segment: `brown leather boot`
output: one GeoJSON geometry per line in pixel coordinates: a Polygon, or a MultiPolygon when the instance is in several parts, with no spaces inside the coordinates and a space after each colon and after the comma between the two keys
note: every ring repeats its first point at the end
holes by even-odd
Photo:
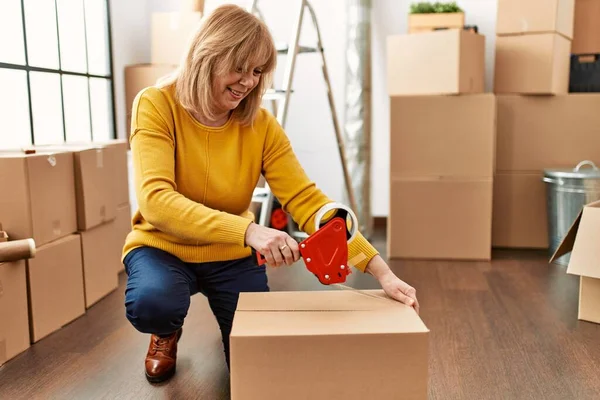
{"type": "Polygon", "coordinates": [[[145,361],[145,370],[147,381],[154,383],[158,383],[166,380],[170,378],[174,375],[176,368],[177,348],[177,344],[182,334],[182,327],[175,333],[167,338],[162,338],[156,335],[151,335],[149,347],[145,361]]]}

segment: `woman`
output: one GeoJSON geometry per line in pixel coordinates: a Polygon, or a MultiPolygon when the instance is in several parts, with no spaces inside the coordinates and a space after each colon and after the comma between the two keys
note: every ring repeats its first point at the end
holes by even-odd
{"type": "MultiPolygon", "coordinates": [[[[304,231],[313,233],[315,214],[325,205],[331,202],[304,173],[295,156],[288,139],[275,118],[261,107],[261,97],[271,78],[276,64],[276,51],[267,27],[250,13],[236,6],[226,4],[207,16],[192,41],[187,55],[177,73],[157,86],[143,89],[133,103],[130,141],[134,163],[135,185],[139,208],[133,219],[133,229],[126,240],[123,259],[128,277],[125,302],[127,318],[138,331],[152,335],[145,362],[146,376],[150,382],[161,382],[174,374],[176,365],[177,345],[190,303],[190,296],[200,292],[206,295],[220,327],[227,365],[229,366],[229,336],[239,292],[269,291],[265,269],[257,265],[252,249],[264,255],[271,267],[290,265],[299,260],[298,243],[284,232],[255,224],[249,208],[253,191],[262,172],[277,198],[304,231]]],[[[359,270],[374,275],[388,295],[418,309],[415,290],[395,276],[374,248],[359,233],[349,246],[349,256],[363,259],[354,266],[359,270]]]]}

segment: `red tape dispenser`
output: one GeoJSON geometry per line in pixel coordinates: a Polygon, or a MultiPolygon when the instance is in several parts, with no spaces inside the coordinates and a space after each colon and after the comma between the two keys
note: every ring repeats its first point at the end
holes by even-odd
{"type": "MultiPolygon", "coordinates": [[[[330,203],[319,210],[315,219],[316,231],[307,238],[299,243],[300,252],[308,270],[314,274],[321,283],[325,285],[343,283],[351,272],[351,268],[348,264],[348,244],[354,239],[357,229],[357,220],[352,210],[343,205],[336,203],[330,203]],[[324,215],[336,209],[334,214],[325,222],[321,221],[324,215]],[[348,228],[348,218],[351,218],[351,229],[348,228]]],[[[257,254],[259,266],[267,262],[262,255],[257,254]]]]}

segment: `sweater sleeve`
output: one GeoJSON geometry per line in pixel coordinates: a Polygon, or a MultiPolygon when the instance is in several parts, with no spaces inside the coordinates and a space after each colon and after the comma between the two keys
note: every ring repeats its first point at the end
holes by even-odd
{"type": "MultiPolygon", "coordinates": [[[[274,194],[280,202],[284,211],[289,213],[302,231],[311,234],[315,232],[315,217],[320,208],[333,201],[317,188],[315,183],[309,178],[297,158],[293,150],[289,139],[275,118],[269,114],[268,118],[266,139],[263,157],[263,174],[274,194]]],[[[361,233],[357,232],[355,238],[349,245],[349,260],[355,260],[354,266],[363,273],[369,261],[379,253],[366,239],[361,233]]]]}
{"type": "Polygon", "coordinates": [[[134,181],[139,208],[142,215],[151,225],[163,232],[196,244],[204,244],[219,243],[245,246],[245,233],[248,226],[252,221],[247,218],[209,208],[184,196],[176,190],[174,152],[175,148],[174,125],[169,104],[160,91],[155,88],[148,88],[138,94],[133,104],[131,133],[130,137],[135,180],[134,181]]]}

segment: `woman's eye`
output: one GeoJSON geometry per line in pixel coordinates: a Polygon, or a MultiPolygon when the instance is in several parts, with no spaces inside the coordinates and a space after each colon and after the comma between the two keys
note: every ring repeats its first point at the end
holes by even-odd
{"type": "Polygon", "coordinates": [[[256,75],[259,75],[263,72],[260,70],[256,70],[254,71],[256,75]]]}

